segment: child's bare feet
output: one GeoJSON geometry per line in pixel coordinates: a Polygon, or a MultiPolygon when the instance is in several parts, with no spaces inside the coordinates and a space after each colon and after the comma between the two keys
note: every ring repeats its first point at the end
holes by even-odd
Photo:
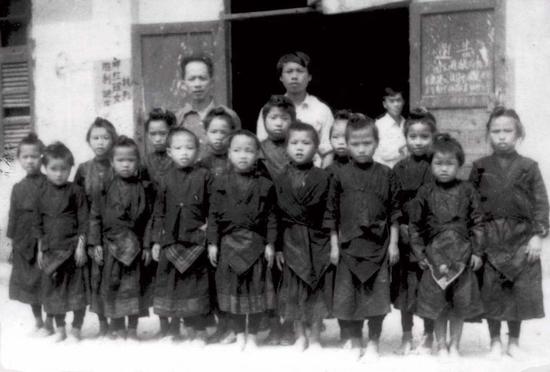
{"type": "Polygon", "coordinates": [[[119,330],[115,330],[113,331],[109,334],[109,338],[113,340],[122,339],[126,339],[126,330],[120,329],[119,330]]]}
{"type": "Polygon", "coordinates": [[[235,342],[237,347],[240,351],[244,351],[244,350],[246,346],[246,340],[245,333],[243,332],[241,333],[237,333],[235,336],[235,342]]]}
{"type": "Polygon", "coordinates": [[[258,348],[258,342],[257,335],[255,334],[248,334],[246,341],[246,350],[257,350],[258,348]]]}
{"type": "Polygon", "coordinates": [[[459,349],[457,345],[450,345],[449,349],[448,354],[450,358],[455,359],[460,358],[460,354],[459,349]]]}
{"type": "Polygon", "coordinates": [[[223,338],[220,339],[219,343],[223,345],[226,345],[235,343],[238,340],[234,331],[231,330],[227,332],[226,333],[223,338]]]}
{"type": "Polygon", "coordinates": [[[309,351],[317,351],[322,350],[322,346],[319,340],[317,340],[310,338],[308,348],[309,351]]]}
{"type": "Polygon", "coordinates": [[[207,346],[206,345],[207,341],[207,334],[206,330],[198,330],[200,331],[195,331],[193,340],[191,342],[194,346],[201,347],[207,346]]]}
{"type": "Polygon", "coordinates": [[[97,335],[97,337],[103,337],[107,336],[108,332],[108,325],[107,321],[100,321],[99,324],[99,331],[97,335]]]}
{"type": "Polygon", "coordinates": [[[80,328],[72,328],[70,332],[70,335],[72,339],[76,341],[80,341],[82,339],[81,330],[80,328]]]}
{"type": "Polygon", "coordinates": [[[527,355],[521,350],[519,346],[519,342],[518,338],[512,337],[510,337],[508,342],[507,353],[510,356],[515,359],[524,359],[527,355]]]}
{"type": "Polygon", "coordinates": [[[52,335],[55,333],[53,325],[53,320],[51,317],[47,317],[42,328],[38,330],[38,335],[45,337],[47,337],[52,335]]]}
{"type": "Polygon", "coordinates": [[[428,333],[428,334],[424,333],[418,345],[415,350],[418,354],[431,354],[432,351],[434,338],[432,333],[428,333]]]}
{"type": "Polygon", "coordinates": [[[412,333],[410,332],[404,332],[402,338],[402,342],[399,348],[400,349],[397,349],[395,353],[401,355],[407,355],[411,353],[412,347],[412,333]]]}
{"type": "Polygon", "coordinates": [[[297,350],[302,351],[306,350],[308,346],[308,342],[306,337],[304,335],[300,335],[295,341],[294,346],[297,350]]]}
{"type": "Polygon", "coordinates": [[[61,326],[63,327],[57,327],[56,332],[55,342],[61,342],[67,339],[67,335],[65,327],[66,326],[61,326]]]}
{"type": "Polygon", "coordinates": [[[500,338],[496,338],[491,340],[491,343],[489,357],[492,359],[500,359],[502,356],[503,352],[502,343],[500,338]]]}
{"type": "Polygon", "coordinates": [[[449,357],[449,351],[446,345],[444,344],[438,344],[437,347],[437,355],[438,357],[447,358],[449,357]]]}
{"type": "Polygon", "coordinates": [[[379,358],[379,341],[369,340],[367,343],[363,356],[363,358],[368,359],[375,359],[379,358]]]}
{"type": "Polygon", "coordinates": [[[139,341],[139,338],[137,334],[137,329],[135,328],[128,328],[127,335],[128,336],[126,336],[128,340],[139,341]]]}

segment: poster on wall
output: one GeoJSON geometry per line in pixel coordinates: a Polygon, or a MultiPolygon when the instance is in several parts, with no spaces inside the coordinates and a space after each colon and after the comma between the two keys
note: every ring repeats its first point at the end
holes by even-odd
{"type": "Polygon", "coordinates": [[[108,60],[102,60],[97,62],[95,67],[96,73],[96,107],[101,110],[126,102],[130,102],[132,98],[131,65],[130,59],[123,59],[113,58],[108,60]]]}

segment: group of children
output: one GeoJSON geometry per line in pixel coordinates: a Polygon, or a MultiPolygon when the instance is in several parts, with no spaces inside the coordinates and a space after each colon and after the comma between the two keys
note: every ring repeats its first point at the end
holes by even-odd
{"type": "Polygon", "coordinates": [[[330,128],[331,160],[324,169],[313,164],[322,141],[315,127],[296,119],[295,105],[286,95],[272,96],[261,112],[267,138],[260,142],[254,134],[241,128],[235,113],[221,106],[210,110],[203,122],[207,142],[202,146],[196,134],[177,123],[172,112],[155,108],[144,126],[152,152],[141,159],[137,143],[125,136],[118,136],[112,123],[98,117],[90,127],[86,139],[96,157],[79,166],[73,183],[68,180],[75,161],[68,147],[58,142],[46,146],[32,133],[18,145],[17,156],[27,176],[13,187],[8,233],[13,243],[13,265],[9,297],[31,305],[39,332],[65,340],[65,313],[74,311],[71,335],[79,339],[87,304],[98,317],[101,336],[137,339],[138,319],[149,315],[150,306],[160,321],[159,337],[181,338],[182,321],[188,338],[201,345],[208,341],[256,347],[258,331],[269,328],[268,344],[294,344],[301,349],[319,348],[324,318],[338,318],[343,347],[377,355],[383,321],[392,304],[401,311],[403,335],[400,353],[409,353],[413,348],[413,313],[424,319],[424,335],[417,350],[430,351],[435,340],[436,353],[457,355],[464,321],[487,319],[493,353],[502,353],[500,323],[507,320],[509,329],[508,354],[517,354],[521,321],[543,317],[541,265],[541,239],[548,234],[548,198],[537,163],[516,153],[515,145],[524,135],[523,125],[513,109],[497,108],[489,117],[486,134],[494,153],[474,162],[469,181],[458,180],[457,173],[464,162],[464,152],[458,140],[437,131],[435,116],[422,109],[413,110],[402,125],[407,155],[391,168],[373,160],[380,142],[378,124],[366,115],[339,110],[330,128]],[[368,322],[368,343],[363,348],[363,321],[368,322]],[[216,332],[209,336],[207,328],[217,324],[216,332]]]}

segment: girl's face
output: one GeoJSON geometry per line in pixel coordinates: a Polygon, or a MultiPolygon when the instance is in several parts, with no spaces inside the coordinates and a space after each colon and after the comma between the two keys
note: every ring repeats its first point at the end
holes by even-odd
{"type": "Polygon", "coordinates": [[[378,144],[374,136],[373,129],[372,127],[353,131],[350,134],[347,142],[349,155],[358,163],[366,163],[371,161],[373,155],[376,150],[378,144]]]}
{"type": "Polygon", "coordinates": [[[181,132],[183,133],[174,133],[172,137],[170,146],[167,149],[168,156],[170,157],[178,168],[184,168],[193,165],[198,155],[199,150],[197,147],[195,139],[188,133],[181,132]]]}
{"type": "Polygon", "coordinates": [[[38,145],[28,144],[24,144],[20,146],[18,159],[22,167],[28,175],[31,175],[39,173],[41,164],[41,154],[38,145]]]}
{"type": "Polygon", "coordinates": [[[427,154],[429,151],[433,142],[433,133],[429,125],[419,122],[410,125],[406,135],[407,146],[410,153],[416,156],[421,156],[427,154]]]}
{"type": "Polygon", "coordinates": [[[501,116],[492,120],[489,129],[489,137],[490,143],[495,152],[502,153],[506,153],[514,151],[517,142],[519,138],[515,119],[507,116],[501,116]]]}
{"type": "Polygon", "coordinates": [[[153,120],[149,122],[147,134],[148,139],[153,148],[155,152],[163,152],[166,148],[166,140],[169,132],[169,128],[167,124],[164,120],[153,120]]]}
{"type": "Polygon", "coordinates": [[[317,149],[315,143],[312,138],[312,134],[307,131],[301,131],[294,130],[290,131],[286,149],[289,156],[291,160],[297,164],[305,164],[311,162],[315,154],[317,149]]]}
{"type": "Polygon", "coordinates": [[[435,152],[431,164],[432,172],[437,181],[441,183],[447,183],[452,181],[456,179],[457,174],[460,167],[456,154],[449,152],[444,153],[442,152],[435,152]]]}
{"type": "Polygon", "coordinates": [[[214,117],[210,123],[207,132],[206,130],[206,135],[209,145],[217,152],[224,151],[222,150],[226,149],[228,136],[231,134],[231,127],[225,118],[221,117],[214,117]]]}
{"type": "Polygon", "coordinates": [[[115,173],[116,174],[123,178],[128,178],[136,174],[139,160],[137,153],[137,149],[133,147],[124,147],[116,147],[113,149],[112,162],[112,166],[115,173]]]}
{"type": "Polygon", "coordinates": [[[285,138],[289,127],[291,123],[292,119],[290,114],[284,110],[279,107],[272,107],[267,114],[264,122],[266,131],[272,140],[281,140],[285,138]]]}
{"type": "Polygon", "coordinates": [[[248,172],[254,167],[259,155],[259,150],[254,139],[245,135],[237,135],[232,138],[229,148],[228,157],[232,165],[237,172],[242,173],[248,172]]]}
{"type": "Polygon", "coordinates": [[[344,156],[347,154],[347,150],[345,137],[345,133],[347,124],[347,120],[338,119],[334,122],[330,139],[331,144],[336,154],[340,156],[344,156]]]}
{"type": "Polygon", "coordinates": [[[93,127],[90,133],[89,144],[96,157],[103,157],[107,155],[111,148],[113,143],[113,139],[109,133],[105,128],[101,127],[93,127]]]}
{"type": "Polygon", "coordinates": [[[61,158],[50,158],[46,167],[45,165],[46,176],[49,181],[55,185],[61,186],[67,183],[70,173],[72,168],[66,160],[61,158]]]}

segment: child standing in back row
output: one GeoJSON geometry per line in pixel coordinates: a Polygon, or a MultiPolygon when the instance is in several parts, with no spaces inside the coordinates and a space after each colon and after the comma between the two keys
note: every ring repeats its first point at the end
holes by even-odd
{"type": "Polygon", "coordinates": [[[486,238],[485,251],[487,260],[483,272],[482,297],[491,339],[491,352],[496,356],[501,355],[502,349],[500,330],[502,321],[507,321],[509,334],[507,353],[514,357],[519,355],[519,340],[521,324],[524,320],[544,317],[541,264],[540,257],[543,239],[548,233],[549,223],[548,219],[549,209],[547,193],[537,162],[517,154],[516,143],[525,136],[523,125],[515,110],[497,106],[487,122],[487,135],[494,154],[474,162],[470,179],[481,194],[482,208],[486,218],[485,234],[486,238]]]}
{"type": "Polygon", "coordinates": [[[66,339],[65,318],[67,312],[72,311],[74,315],[72,325],[71,335],[79,341],[87,303],[86,288],[86,271],[83,266],[86,262],[86,236],[88,229],[88,209],[85,192],[79,186],[68,181],[74,159],[69,149],[63,143],[57,142],[46,147],[43,157],[47,180],[40,193],[37,209],[37,217],[34,228],[37,234],[39,247],[38,263],[42,271],[42,286],[44,310],[51,317],[55,317],[57,336],[57,341],[62,341],[66,339]]]}
{"type": "MultiPolygon", "coordinates": [[[[79,165],[75,175],[74,182],[85,190],[89,206],[93,199],[100,196],[106,189],[112,180],[114,175],[111,165],[111,152],[113,144],[117,137],[116,129],[108,120],[97,117],[87,132],[86,139],[90,147],[94,153],[94,158],[86,162],[79,165]]],[[[99,336],[106,336],[108,331],[108,321],[104,314],[103,305],[99,291],[101,283],[101,269],[93,259],[93,250],[90,249],[89,254],[90,258],[88,266],[89,272],[90,310],[97,314],[99,322],[99,336]]]]}
{"type": "Polygon", "coordinates": [[[211,190],[207,235],[209,245],[208,253],[211,264],[216,267],[216,285],[220,310],[227,313],[230,321],[230,331],[226,339],[231,340],[235,339],[243,349],[246,345],[253,347],[257,346],[257,333],[262,314],[267,310],[274,308],[274,291],[270,272],[274,259],[274,246],[277,236],[277,223],[275,211],[276,203],[276,192],[272,182],[256,167],[261,145],[258,140],[250,131],[240,130],[233,134],[229,142],[229,158],[232,168],[230,172],[215,179],[211,190]],[[248,317],[248,338],[244,337],[248,317]]]}
{"type": "Polygon", "coordinates": [[[353,116],[347,124],[346,133],[347,146],[351,160],[334,174],[334,189],[333,193],[338,210],[337,224],[340,234],[339,238],[341,246],[340,257],[335,276],[333,315],[338,319],[345,348],[361,349],[363,321],[367,318],[369,329],[369,338],[365,355],[373,357],[378,356],[379,343],[384,317],[390,310],[389,265],[395,264],[399,259],[398,242],[398,220],[400,212],[397,196],[397,184],[392,170],[388,167],[373,161],[372,157],[378,143],[378,134],[373,120],[363,116],[353,116]]]}
{"type": "MultiPolygon", "coordinates": [[[[394,306],[401,311],[402,343],[398,353],[406,355],[412,350],[412,337],[413,315],[415,311],[418,285],[423,271],[418,265],[418,261],[411,250],[408,229],[408,210],[420,187],[425,184],[433,182],[433,177],[430,166],[431,154],[431,148],[436,131],[436,121],[432,114],[422,109],[414,109],[410,114],[404,125],[404,133],[406,138],[409,156],[397,163],[393,169],[399,186],[398,198],[401,206],[402,214],[399,220],[400,228],[400,237],[399,241],[400,257],[399,264],[392,273],[392,294],[394,306]]],[[[425,352],[430,351],[433,343],[433,321],[429,319],[424,319],[424,335],[419,350],[425,352]]]]}
{"type": "Polygon", "coordinates": [[[144,233],[150,214],[150,203],[145,183],[138,177],[139,155],[137,145],[133,140],[125,136],[121,136],[114,142],[111,158],[114,174],[114,178],[102,195],[93,201],[90,215],[89,244],[94,248],[94,259],[98,265],[102,267],[100,292],[104,307],[105,316],[109,318],[111,323],[111,337],[137,339],[138,316],[143,314],[145,306],[141,285],[142,260],[146,268],[151,260],[150,248],[144,240],[144,233]],[[126,316],[129,322],[126,328],[126,316]]]}
{"type": "Polygon", "coordinates": [[[456,178],[458,170],[464,164],[464,152],[458,141],[446,134],[438,134],[434,140],[431,167],[435,182],[423,184],[408,209],[410,242],[415,259],[424,270],[419,284],[416,311],[419,316],[434,320],[438,356],[446,355],[459,356],[459,347],[464,320],[474,318],[483,312],[477,280],[474,272],[482,266],[481,256],[483,247],[483,216],[481,211],[479,195],[472,185],[456,178]],[[446,342],[448,325],[450,329],[450,343],[446,342]]]}
{"type": "Polygon", "coordinates": [[[14,185],[11,193],[7,237],[11,240],[12,250],[11,254],[13,267],[9,282],[9,298],[30,305],[35,319],[35,330],[49,334],[53,333],[52,317],[46,319],[46,324],[43,320],[41,292],[41,272],[37,262],[37,239],[29,233],[29,227],[33,222],[37,205],[37,198],[46,181],[46,177],[40,171],[44,146],[35,134],[31,133],[21,140],[17,148],[17,158],[27,176],[14,185]]]}

